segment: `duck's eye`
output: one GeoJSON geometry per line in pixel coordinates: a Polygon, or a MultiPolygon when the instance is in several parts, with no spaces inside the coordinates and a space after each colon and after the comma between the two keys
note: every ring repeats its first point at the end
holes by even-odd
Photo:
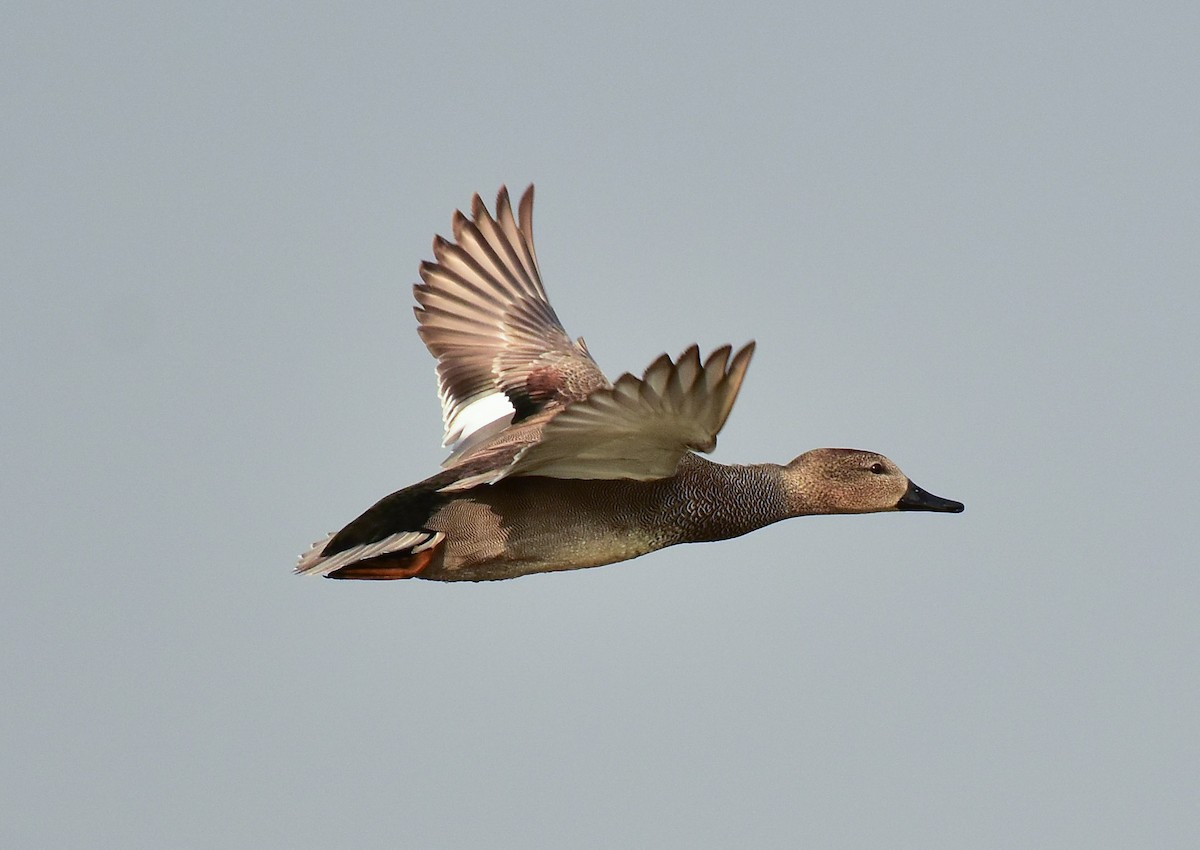
{"type": "Polygon", "coordinates": [[[874,462],[869,468],[870,472],[877,475],[883,474],[885,470],[883,464],[878,462],[874,462]]]}

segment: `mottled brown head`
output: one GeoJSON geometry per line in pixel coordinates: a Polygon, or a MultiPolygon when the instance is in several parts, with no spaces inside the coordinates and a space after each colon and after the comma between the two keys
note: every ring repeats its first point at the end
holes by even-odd
{"type": "Polygon", "coordinates": [[[788,495],[801,514],[844,514],[902,510],[919,510],[943,512],[962,512],[964,504],[930,494],[913,484],[891,460],[875,452],[851,449],[823,448],[809,451],[791,461],[784,469],[788,495]]]}

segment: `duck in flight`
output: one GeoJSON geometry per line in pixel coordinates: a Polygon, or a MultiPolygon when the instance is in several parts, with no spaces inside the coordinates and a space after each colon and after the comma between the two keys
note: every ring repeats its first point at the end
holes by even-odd
{"type": "Polygon", "coordinates": [[[908,510],[961,513],[964,504],[932,495],[912,483],[890,459],[870,451],[825,448],[808,451],[786,464],[721,465],[698,456],[711,451],[733,405],[755,348],[753,341],[734,352],[727,344],[702,358],[695,344],[674,359],[662,354],[638,377],[627,373],[610,383],[580,340],[570,340],[545,294],[534,249],[532,224],[533,186],[528,187],[514,212],[506,188],[499,190],[494,217],[476,194],[469,218],[457,211],[452,220],[453,240],[434,238],[434,261],[422,263],[415,293],[419,334],[435,358],[445,435],[452,452],[439,473],[384,498],[336,533],[319,541],[300,558],[296,572],[344,579],[493,580],[615,563],[680,543],[730,539],[792,516],[908,510]]]}

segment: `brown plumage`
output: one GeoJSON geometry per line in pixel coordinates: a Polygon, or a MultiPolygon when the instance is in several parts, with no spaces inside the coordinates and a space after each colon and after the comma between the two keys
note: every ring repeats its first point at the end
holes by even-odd
{"type": "Polygon", "coordinates": [[[470,219],[457,212],[453,219],[454,242],[435,237],[433,262],[421,263],[421,283],[414,286],[419,334],[436,359],[446,443],[454,449],[442,472],[387,497],[303,555],[296,571],[352,579],[488,580],[613,563],[678,543],[732,538],[790,516],[899,510],[962,511],[962,504],[931,495],[912,484],[889,459],[869,451],[817,448],[786,464],[720,465],[693,454],[711,451],[733,405],[755,347],[752,341],[735,353],[726,345],[702,359],[695,345],[675,359],[659,356],[639,378],[627,373],[610,384],[581,341],[571,341],[546,298],[532,243],[532,185],[522,197],[515,217],[506,189],[499,190],[494,218],[475,195],[470,219]]]}

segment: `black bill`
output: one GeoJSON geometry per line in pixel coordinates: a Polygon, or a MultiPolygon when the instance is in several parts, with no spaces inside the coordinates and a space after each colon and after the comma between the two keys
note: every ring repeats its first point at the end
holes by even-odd
{"type": "Polygon", "coordinates": [[[964,503],[947,499],[928,493],[910,481],[907,489],[896,505],[896,510],[911,510],[958,513],[964,510],[964,503]]]}

